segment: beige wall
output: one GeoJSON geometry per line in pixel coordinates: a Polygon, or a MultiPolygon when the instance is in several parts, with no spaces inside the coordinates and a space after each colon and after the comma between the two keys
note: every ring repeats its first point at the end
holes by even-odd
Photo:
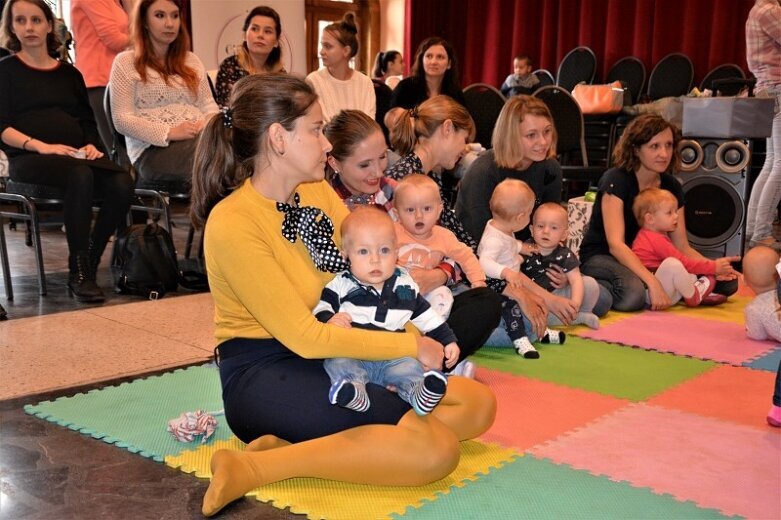
{"type": "MultiPolygon", "coordinates": [[[[381,25],[380,46],[380,50],[397,50],[403,52],[404,36],[405,0],[380,0],[381,25]]],[[[409,58],[405,56],[405,63],[409,58]]]]}

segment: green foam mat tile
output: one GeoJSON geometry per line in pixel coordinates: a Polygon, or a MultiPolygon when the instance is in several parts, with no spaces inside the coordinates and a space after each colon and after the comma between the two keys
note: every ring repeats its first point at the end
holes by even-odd
{"type": "MultiPolygon", "coordinates": [[[[177,442],[166,430],[168,421],[179,416],[182,412],[200,410],[212,412],[223,408],[218,370],[213,364],[183,369],[118,385],[23,407],[25,412],[159,462],[163,462],[166,455],[176,455],[186,449],[192,449],[200,444],[200,437],[190,443],[177,442]]],[[[217,416],[218,426],[210,440],[227,440],[232,435],[222,416],[217,416]]]]}
{"type": "Polygon", "coordinates": [[[699,508],[693,502],[681,502],[668,495],[658,495],[645,488],[636,488],[625,482],[616,482],[581,471],[526,455],[497,469],[462,488],[454,488],[447,494],[418,508],[408,507],[403,515],[392,515],[394,519],[435,520],[448,518],[477,519],[532,518],[536,519],[589,518],[599,519],[608,518],[679,518],[683,519],[726,518],[716,510],[699,508]]]}
{"type": "Polygon", "coordinates": [[[529,377],[625,399],[641,401],[716,367],[716,362],[701,360],[627,347],[569,336],[564,345],[537,345],[540,351],[540,359],[523,359],[510,348],[483,347],[471,359],[481,366],[505,372],[529,377]]]}

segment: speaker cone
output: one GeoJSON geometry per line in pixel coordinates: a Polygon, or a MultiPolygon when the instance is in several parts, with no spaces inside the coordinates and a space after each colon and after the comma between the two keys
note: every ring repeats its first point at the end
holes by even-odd
{"type": "Polygon", "coordinates": [[[685,139],[680,141],[678,147],[681,160],[681,171],[689,173],[697,170],[700,166],[704,158],[703,150],[700,144],[694,140],[685,139]]]}
{"type": "Polygon", "coordinates": [[[720,145],[716,153],[716,163],[719,169],[727,173],[737,173],[742,171],[749,163],[751,158],[751,154],[747,145],[741,141],[728,141],[720,145]]]}

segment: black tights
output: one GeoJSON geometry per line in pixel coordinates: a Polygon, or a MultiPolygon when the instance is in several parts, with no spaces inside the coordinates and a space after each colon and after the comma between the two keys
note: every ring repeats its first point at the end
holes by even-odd
{"type": "Polygon", "coordinates": [[[14,181],[60,187],[64,192],[64,221],[70,256],[88,249],[90,237],[93,241],[97,252],[102,252],[111,236],[123,221],[129,209],[133,192],[133,180],[128,172],[114,169],[111,164],[104,160],[94,161],[78,160],[63,156],[30,154],[13,158],[10,162],[10,176],[14,181]],[[93,202],[96,197],[103,200],[101,207],[96,219],[94,229],[90,235],[93,202]]]}

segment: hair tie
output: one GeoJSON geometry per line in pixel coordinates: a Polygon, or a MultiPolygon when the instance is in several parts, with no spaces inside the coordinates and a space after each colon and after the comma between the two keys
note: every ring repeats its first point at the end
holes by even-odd
{"type": "Polygon", "coordinates": [[[419,116],[418,111],[418,107],[417,105],[410,109],[410,117],[413,119],[417,119],[419,116]]]}
{"type": "Polygon", "coordinates": [[[229,129],[233,128],[233,113],[232,109],[224,106],[221,110],[222,116],[222,120],[224,127],[229,128],[229,129]]]}

